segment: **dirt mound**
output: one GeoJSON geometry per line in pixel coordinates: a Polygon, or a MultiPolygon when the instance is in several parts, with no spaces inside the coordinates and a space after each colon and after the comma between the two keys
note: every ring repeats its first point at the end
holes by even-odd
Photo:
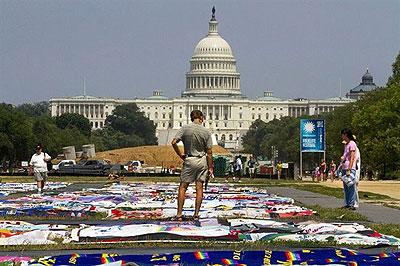
{"type": "MultiPolygon", "coordinates": [[[[105,159],[111,161],[111,163],[121,163],[123,164],[131,160],[136,160],[143,161],[147,166],[178,167],[182,167],[182,161],[176,154],[171,145],[161,145],[159,146],[143,146],[127,148],[112,150],[101,152],[96,152],[96,159],[105,159]]],[[[220,146],[216,145],[212,149],[214,154],[226,155],[231,153],[220,146]]],[[[184,147],[180,147],[181,149],[184,147]]]]}

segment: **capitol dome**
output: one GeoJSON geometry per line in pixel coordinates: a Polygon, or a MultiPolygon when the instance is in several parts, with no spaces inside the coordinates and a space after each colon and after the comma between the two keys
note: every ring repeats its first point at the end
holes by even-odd
{"type": "Polygon", "coordinates": [[[215,8],[213,8],[212,18],[209,22],[209,30],[208,35],[199,41],[190,60],[190,70],[186,75],[186,89],[181,96],[186,97],[241,97],[240,84],[240,74],[237,70],[235,57],[229,44],[218,34],[218,23],[215,17],[215,8]]]}
{"type": "Polygon", "coordinates": [[[207,55],[216,56],[220,55],[225,57],[226,56],[233,56],[232,50],[230,46],[223,38],[218,35],[214,36],[208,36],[199,41],[199,42],[195,48],[194,52],[193,57],[199,56],[203,56],[207,55]]]}

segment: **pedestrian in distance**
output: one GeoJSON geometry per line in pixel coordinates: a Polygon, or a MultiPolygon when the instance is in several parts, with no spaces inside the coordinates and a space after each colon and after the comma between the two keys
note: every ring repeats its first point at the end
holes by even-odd
{"type": "Polygon", "coordinates": [[[238,156],[237,157],[235,163],[235,175],[233,179],[234,181],[235,179],[236,176],[237,178],[239,183],[243,182],[241,180],[241,178],[243,169],[242,156],[240,155],[238,156]]]}
{"type": "Polygon", "coordinates": [[[30,166],[29,171],[30,175],[32,175],[33,174],[37,183],[37,190],[38,194],[41,194],[44,188],[45,184],[46,181],[48,177],[48,173],[47,162],[51,162],[51,158],[48,154],[43,152],[43,147],[40,143],[36,147],[36,151],[32,156],[28,166],[30,166]]]}
{"type": "Polygon", "coordinates": [[[212,140],[210,131],[203,126],[204,116],[200,110],[193,110],[190,115],[192,123],[184,126],[178,131],[171,143],[176,153],[183,161],[183,167],[181,172],[179,189],[178,194],[178,200],[177,213],[173,220],[182,221],[183,219],[183,208],[187,189],[190,183],[195,182],[196,190],[196,194],[195,209],[193,217],[195,221],[199,219],[199,214],[203,198],[203,185],[213,174],[212,147],[212,140]],[[179,149],[178,144],[182,140],[184,148],[184,153],[179,149]]]}
{"type": "Polygon", "coordinates": [[[316,179],[317,182],[319,182],[321,178],[320,167],[319,165],[316,165],[313,176],[313,183],[316,179]]]}
{"type": "Polygon", "coordinates": [[[255,158],[251,155],[249,160],[248,163],[249,172],[249,176],[251,179],[255,178],[256,172],[255,174],[255,169],[257,162],[255,158]]]}
{"type": "Polygon", "coordinates": [[[327,171],[327,165],[324,159],[321,160],[320,169],[319,167],[322,178],[322,180],[325,181],[327,180],[326,169],[327,171]]]}
{"type": "Polygon", "coordinates": [[[358,148],[351,130],[349,129],[343,129],[341,132],[341,136],[345,144],[343,155],[343,160],[341,164],[341,178],[343,182],[344,196],[345,204],[344,208],[348,208],[354,210],[358,207],[357,198],[357,162],[359,154],[357,154],[358,148]]]}
{"type": "Polygon", "coordinates": [[[282,161],[279,161],[277,164],[277,170],[278,180],[280,180],[282,176],[282,173],[283,165],[282,161]]]}
{"type": "Polygon", "coordinates": [[[329,171],[329,177],[331,180],[331,182],[333,182],[335,178],[337,167],[334,160],[332,160],[330,164],[329,171]]]}
{"type": "Polygon", "coordinates": [[[234,182],[235,180],[235,163],[234,161],[230,161],[228,167],[228,174],[225,179],[226,184],[227,183],[229,182],[229,181],[230,176],[233,180],[234,182]]]}

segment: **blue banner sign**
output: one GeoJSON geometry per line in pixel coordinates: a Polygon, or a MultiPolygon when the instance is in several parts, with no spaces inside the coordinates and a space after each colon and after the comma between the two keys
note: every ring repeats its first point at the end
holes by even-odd
{"type": "Polygon", "coordinates": [[[300,143],[302,152],[325,152],[325,120],[315,119],[301,119],[300,124],[300,143]]]}

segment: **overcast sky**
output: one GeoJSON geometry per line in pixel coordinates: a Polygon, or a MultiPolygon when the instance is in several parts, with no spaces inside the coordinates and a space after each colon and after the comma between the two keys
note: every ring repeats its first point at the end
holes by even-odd
{"type": "Polygon", "coordinates": [[[274,95],[285,99],[294,97],[323,98],[339,95],[339,79],[342,81],[343,94],[360,83],[361,77],[368,67],[377,85],[384,85],[391,73],[391,65],[400,48],[400,0],[342,1],[291,1],[250,1],[187,1],[124,1],[64,0],[32,1],[0,0],[0,102],[19,104],[25,102],[37,102],[55,97],[81,95],[85,76],[87,91],[89,95],[131,99],[130,98],[150,96],[154,89],[163,90],[166,96],[179,97],[185,85],[185,74],[189,68],[189,60],[198,41],[207,34],[211,8],[215,5],[220,34],[232,47],[241,77],[242,93],[251,98],[259,97],[265,89],[274,91],[274,95]]]}

